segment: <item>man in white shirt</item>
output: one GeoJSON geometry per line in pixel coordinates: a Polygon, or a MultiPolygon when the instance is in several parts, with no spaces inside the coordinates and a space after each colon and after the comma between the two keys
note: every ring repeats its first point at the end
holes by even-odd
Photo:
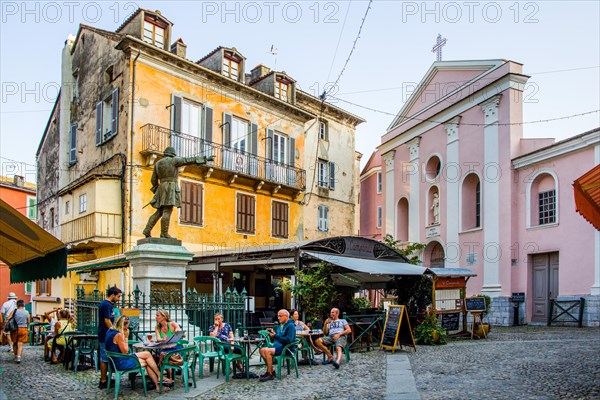
{"type": "Polygon", "coordinates": [[[10,333],[4,332],[4,323],[6,323],[8,319],[17,307],[16,304],[17,297],[14,292],[10,292],[8,296],[8,300],[0,308],[0,322],[3,322],[0,326],[2,329],[0,334],[7,338],[8,348],[5,350],[8,352],[13,351],[12,346],[12,342],[11,338],[10,333]]]}
{"type": "Polygon", "coordinates": [[[332,308],[330,312],[330,318],[324,322],[323,332],[326,336],[317,339],[315,343],[326,354],[327,358],[322,365],[333,364],[334,368],[339,369],[339,365],[342,357],[342,351],[347,344],[345,335],[351,334],[351,329],[347,321],[339,318],[340,311],[336,308],[332,308]],[[335,344],[336,357],[334,358],[328,347],[335,344]]]}

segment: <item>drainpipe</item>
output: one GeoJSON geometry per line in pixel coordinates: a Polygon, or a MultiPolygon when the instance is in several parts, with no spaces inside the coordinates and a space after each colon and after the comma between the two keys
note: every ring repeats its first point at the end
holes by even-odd
{"type": "Polygon", "coordinates": [[[131,139],[130,145],[129,170],[129,240],[131,239],[132,233],[132,207],[133,185],[133,158],[134,136],[134,115],[135,93],[136,64],[137,60],[141,53],[139,49],[137,54],[133,61],[132,73],[131,102],[131,123],[130,121],[131,129],[130,135],[131,139]]]}

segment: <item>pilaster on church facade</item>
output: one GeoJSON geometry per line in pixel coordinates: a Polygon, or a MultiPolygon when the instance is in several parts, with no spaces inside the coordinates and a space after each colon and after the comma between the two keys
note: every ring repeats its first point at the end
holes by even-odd
{"type": "Polygon", "coordinates": [[[394,150],[382,155],[385,165],[385,189],[386,187],[385,196],[385,233],[394,236],[395,229],[394,212],[394,195],[395,191],[394,178],[394,160],[396,152],[397,151],[394,150]]]}
{"type": "Polygon", "coordinates": [[[420,230],[421,226],[420,213],[420,176],[421,172],[420,163],[420,144],[421,138],[418,137],[408,142],[407,144],[409,151],[410,169],[409,190],[409,242],[420,242],[420,230]]]}
{"type": "MultiPolygon", "coordinates": [[[[460,248],[459,237],[460,223],[459,218],[460,214],[459,203],[459,187],[461,180],[457,177],[454,179],[446,179],[446,199],[445,203],[446,211],[446,267],[460,267],[460,248]]],[[[459,124],[461,117],[456,116],[444,125],[447,134],[446,157],[446,172],[452,168],[455,170],[460,170],[459,165],[459,124]]]]}

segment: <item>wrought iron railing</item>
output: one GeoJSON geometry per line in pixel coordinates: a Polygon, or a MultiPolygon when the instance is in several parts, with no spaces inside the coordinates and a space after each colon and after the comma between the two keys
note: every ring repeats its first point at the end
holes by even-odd
{"type": "MultiPolygon", "coordinates": [[[[245,308],[247,296],[244,288],[240,294],[235,290],[227,289],[224,295],[200,294],[194,289],[188,289],[184,296],[179,292],[175,291],[153,290],[149,297],[136,288],[133,292],[122,295],[119,304],[114,304],[130,317],[130,329],[133,335],[140,339],[144,333],[150,333],[154,331],[156,311],[163,310],[168,312],[171,320],[177,322],[187,334],[187,338],[190,339],[203,333],[208,335],[208,329],[213,323],[215,313],[222,313],[226,322],[230,323],[234,329],[247,325],[248,314],[245,308]]],[[[94,334],[98,331],[98,306],[105,298],[104,293],[97,289],[85,294],[83,287],[78,287],[75,305],[75,316],[77,324],[77,329],[94,334]]]]}
{"type": "Polygon", "coordinates": [[[193,136],[174,131],[170,129],[151,124],[147,124],[142,127],[142,153],[149,154],[162,154],[165,147],[170,146],[174,147],[178,155],[183,157],[202,156],[214,156],[214,161],[208,163],[209,167],[217,168],[254,178],[302,190],[306,188],[306,171],[298,168],[268,159],[231,147],[212,142],[193,136]]]}

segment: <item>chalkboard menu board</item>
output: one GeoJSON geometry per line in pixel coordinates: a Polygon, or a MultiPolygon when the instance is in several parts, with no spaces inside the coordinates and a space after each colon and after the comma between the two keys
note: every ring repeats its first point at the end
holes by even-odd
{"type": "Polygon", "coordinates": [[[403,308],[390,306],[389,308],[385,326],[382,338],[381,344],[385,346],[394,347],[396,346],[396,341],[398,332],[398,328],[402,314],[403,308]]]}
{"type": "Polygon", "coordinates": [[[466,311],[484,311],[486,310],[485,299],[482,297],[473,297],[471,298],[466,298],[465,301],[466,307],[466,311]]]}
{"type": "Polygon", "coordinates": [[[405,306],[399,305],[389,305],[388,312],[380,344],[380,348],[386,348],[390,349],[394,352],[398,344],[403,345],[411,346],[416,350],[409,319],[405,306]]]}
{"type": "Polygon", "coordinates": [[[458,313],[442,313],[441,316],[441,326],[449,331],[459,330],[459,325],[460,313],[456,312],[458,313]]]}

